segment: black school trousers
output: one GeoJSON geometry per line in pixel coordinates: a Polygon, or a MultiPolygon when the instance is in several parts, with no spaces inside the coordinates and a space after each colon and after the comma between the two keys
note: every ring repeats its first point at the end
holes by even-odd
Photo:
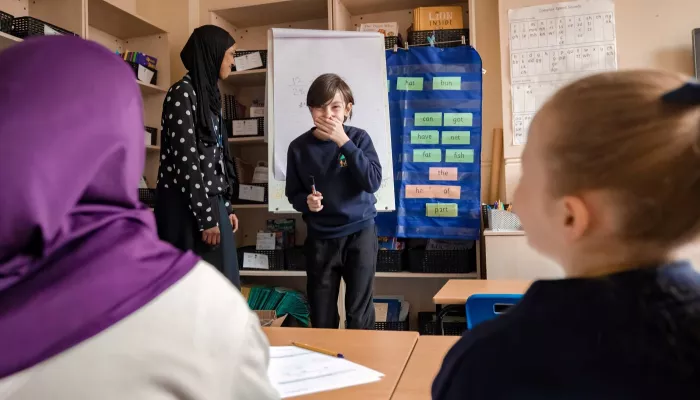
{"type": "Polygon", "coordinates": [[[343,237],[328,239],[319,239],[308,237],[305,242],[305,251],[307,274],[307,295],[309,300],[311,323],[314,328],[338,328],[340,323],[337,305],[341,276],[346,285],[345,305],[347,329],[374,329],[375,315],[373,300],[373,290],[378,247],[377,234],[375,224],[359,231],[343,237]]]}

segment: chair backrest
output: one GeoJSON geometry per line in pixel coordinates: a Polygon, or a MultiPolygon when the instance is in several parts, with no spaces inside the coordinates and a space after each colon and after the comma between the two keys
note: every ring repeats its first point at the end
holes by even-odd
{"type": "Polygon", "coordinates": [[[492,319],[505,312],[514,305],[519,302],[523,295],[521,294],[474,294],[468,297],[465,305],[466,309],[467,329],[471,329],[482,322],[492,319]]]}

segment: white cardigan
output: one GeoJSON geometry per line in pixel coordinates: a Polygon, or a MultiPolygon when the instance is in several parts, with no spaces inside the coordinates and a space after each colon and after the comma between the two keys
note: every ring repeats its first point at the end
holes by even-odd
{"type": "Polygon", "coordinates": [[[201,262],[182,279],[154,300],[126,318],[97,335],[35,366],[0,380],[0,400],[141,400],[181,399],[194,400],[255,400],[278,399],[279,395],[268,380],[267,371],[269,356],[268,342],[261,330],[256,315],[251,312],[241,294],[217,271],[207,263],[201,262]]]}

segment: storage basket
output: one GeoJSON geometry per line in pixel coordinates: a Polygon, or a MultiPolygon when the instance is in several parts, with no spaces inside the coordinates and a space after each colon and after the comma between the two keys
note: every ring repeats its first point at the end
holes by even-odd
{"type": "Polygon", "coordinates": [[[156,146],[158,137],[157,136],[157,128],[145,126],[144,128],[146,132],[150,133],[150,143],[146,143],[152,146],[156,146]]]}
{"type": "Polygon", "coordinates": [[[138,191],[139,201],[144,204],[152,208],[155,206],[155,195],[156,191],[155,189],[147,188],[139,188],[138,191]]]}
{"type": "Polygon", "coordinates": [[[233,184],[233,198],[234,210],[236,204],[268,204],[268,184],[248,183],[243,184],[233,184]],[[240,186],[242,185],[247,186],[251,186],[262,187],[264,191],[264,197],[262,202],[245,199],[240,199],[240,186]]]}
{"type": "Polygon", "coordinates": [[[419,45],[429,45],[428,37],[429,37],[435,34],[435,42],[438,43],[434,46],[439,48],[456,47],[462,45],[461,40],[463,35],[465,38],[465,44],[469,45],[469,29],[449,29],[447,30],[409,31],[409,44],[414,46],[419,45]]]}
{"type": "MultiPolygon", "coordinates": [[[[250,270],[243,267],[244,253],[254,253],[258,254],[267,255],[268,259],[268,264],[269,270],[284,270],[284,251],[280,249],[281,250],[256,250],[254,246],[246,246],[237,249],[237,252],[239,264],[239,269],[243,269],[250,270]]],[[[254,270],[256,269],[249,269],[254,270]]]]}
{"type": "MultiPolygon", "coordinates": [[[[436,317],[436,313],[432,312],[419,312],[418,315],[419,328],[418,328],[420,335],[439,335],[440,331],[436,317]]],[[[461,336],[466,330],[466,317],[464,317],[464,321],[459,321],[443,322],[443,334],[449,336],[461,336]]]]}
{"type": "Polygon", "coordinates": [[[375,322],[375,330],[394,331],[409,331],[409,322],[408,318],[404,321],[382,322],[375,322]]]}
{"type": "Polygon", "coordinates": [[[286,256],[285,254],[286,269],[293,271],[306,271],[305,258],[303,247],[298,246],[286,249],[285,248],[286,256]]]}
{"type": "Polygon", "coordinates": [[[249,137],[264,136],[264,117],[256,117],[252,118],[236,118],[229,120],[225,120],[226,125],[227,123],[227,128],[230,133],[230,138],[249,137]],[[238,134],[238,135],[234,134],[233,127],[234,121],[246,121],[248,120],[256,120],[257,126],[257,131],[255,135],[242,135],[238,134]]]}
{"type": "MultiPolygon", "coordinates": [[[[259,52],[261,57],[262,63],[262,67],[255,68],[250,70],[262,69],[267,68],[267,50],[240,50],[235,52],[235,57],[238,57],[243,56],[247,54],[251,54],[257,52],[259,52]]],[[[234,65],[232,70],[236,72],[236,66],[234,65]]]]}
{"type": "MultiPolygon", "coordinates": [[[[375,322],[374,330],[391,331],[409,331],[409,320],[407,319],[404,321],[380,322],[375,322]]],[[[345,325],[347,329],[347,322],[346,320],[345,325]]]]}
{"type": "Polygon", "coordinates": [[[404,250],[388,250],[380,249],[377,253],[377,259],[376,272],[399,272],[403,270],[404,250]]]}
{"type": "Polygon", "coordinates": [[[393,45],[399,45],[399,43],[398,36],[385,36],[384,41],[385,39],[385,49],[391,49],[395,46],[393,45]]]}
{"type": "Polygon", "coordinates": [[[139,67],[141,67],[149,70],[153,72],[154,73],[150,81],[151,82],[144,82],[154,85],[156,85],[157,82],[158,72],[156,69],[150,68],[139,64],[135,62],[128,61],[124,61],[130,65],[134,72],[137,80],[138,80],[138,75],[139,67]]]}
{"type": "Polygon", "coordinates": [[[78,36],[77,34],[35,18],[31,17],[19,17],[13,19],[11,34],[19,38],[24,38],[32,36],[59,35],[69,35],[78,36]]]}
{"type": "Polygon", "coordinates": [[[408,264],[410,272],[425,273],[467,273],[476,271],[475,248],[463,250],[427,250],[418,248],[408,249],[408,264]]]}
{"type": "Polygon", "coordinates": [[[11,15],[2,11],[0,11],[0,32],[11,33],[13,24],[14,17],[11,15]]]}

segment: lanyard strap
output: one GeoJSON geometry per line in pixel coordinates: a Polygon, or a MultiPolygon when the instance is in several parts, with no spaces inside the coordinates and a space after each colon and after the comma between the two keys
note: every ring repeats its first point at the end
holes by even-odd
{"type": "Polygon", "coordinates": [[[224,144],[223,145],[222,123],[222,118],[221,118],[214,116],[212,118],[212,126],[214,126],[216,131],[215,135],[217,139],[217,144],[219,148],[223,148],[224,144]]]}

